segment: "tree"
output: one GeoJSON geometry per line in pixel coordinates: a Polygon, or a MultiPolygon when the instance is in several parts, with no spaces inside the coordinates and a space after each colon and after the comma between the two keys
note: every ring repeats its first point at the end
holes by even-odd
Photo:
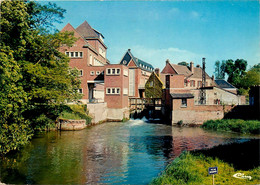
{"type": "Polygon", "coordinates": [[[225,79],[225,62],[223,59],[221,64],[220,61],[216,61],[215,64],[215,73],[214,71],[215,75],[215,78],[218,79],[225,79]]]}
{"type": "Polygon", "coordinates": [[[243,59],[237,59],[235,62],[231,59],[230,59],[225,62],[225,71],[228,75],[228,79],[227,81],[233,85],[238,88],[241,88],[242,86],[241,81],[243,77],[245,74],[246,69],[247,65],[247,61],[243,59]]]}
{"type": "Polygon", "coordinates": [[[1,37],[0,44],[1,48],[0,59],[1,94],[0,111],[0,125],[1,133],[0,152],[5,153],[1,149],[8,145],[13,147],[7,149],[6,147],[5,152],[16,149],[30,138],[32,130],[40,127],[44,127],[50,123],[53,123],[68,101],[77,101],[81,96],[77,91],[80,85],[80,81],[78,77],[78,71],[69,67],[69,58],[58,51],[58,47],[65,44],[71,46],[76,40],[71,32],[53,33],[49,33],[54,21],[60,20],[63,16],[64,10],[52,4],[42,6],[30,1],[3,1],[1,4],[1,18],[0,22],[1,30],[1,37]],[[9,133],[18,133],[10,136],[9,133]],[[8,137],[8,141],[3,139],[8,137]]]}
{"type": "Polygon", "coordinates": [[[183,61],[184,62],[179,62],[178,65],[189,66],[189,64],[187,62],[183,61]]]}
{"type": "Polygon", "coordinates": [[[251,86],[260,85],[260,63],[259,63],[255,65],[251,68],[249,70],[244,76],[241,81],[241,84],[244,89],[247,89],[251,87],[251,86]]]}

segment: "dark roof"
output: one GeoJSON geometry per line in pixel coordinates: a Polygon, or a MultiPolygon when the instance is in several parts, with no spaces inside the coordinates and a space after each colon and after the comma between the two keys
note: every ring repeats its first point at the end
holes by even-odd
{"type": "Polygon", "coordinates": [[[190,93],[171,93],[171,97],[174,99],[189,98],[194,98],[194,95],[190,93]]]}
{"type": "Polygon", "coordinates": [[[131,60],[132,58],[137,67],[142,69],[148,71],[152,72],[154,69],[154,67],[150,64],[139,59],[133,56],[133,55],[130,50],[131,49],[129,49],[124,56],[120,62],[120,64],[123,64],[127,66],[131,60]]]}
{"type": "Polygon", "coordinates": [[[154,70],[154,67],[150,64],[139,59],[135,57],[134,57],[137,63],[138,67],[139,67],[145,70],[152,71],[154,70]]]}
{"type": "Polygon", "coordinates": [[[235,87],[226,81],[221,79],[216,79],[215,82],[218,87],[223,88],[237,88],[235,87]]]}
{"type": "Polygon", "coordinates": [[[76,31],[82,35],[82,37],[87,38],[98,38],[98,35],[94,29],[89,25],[87,21],[84,21],[81,25],[76,28],[76,31]]]}

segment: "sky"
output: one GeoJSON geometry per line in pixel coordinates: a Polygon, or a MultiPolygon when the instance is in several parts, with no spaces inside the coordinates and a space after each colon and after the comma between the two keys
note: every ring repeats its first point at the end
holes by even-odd
{"type": "Polygon", "coordinates": [[[176,64],[183,61],[189,62],[193,61],[196,64],[202,65],[202,58],[206,57],[206,71],[210,76],[214,74],[214,65],[216,60],[237,59],[244,59],[248,61],[248,68],[260,62],[260,5],[259,1],[159,1],[105,1],[53,1],[59,6],[66,9],[65,17],[62,24],[56,24],[57,29],[61,30],[68,22],[75,28],[86,20],[92,27],[102,33],[106,37],[104,41],[108,48],[107,53],[107,57],[113,65],[119,62],[125,53],[129,48],[135,57],[152,64],[155,68],[159,67],[161,71],[165,67],[165,62],[168,58],[172,64],[176,64]]]}

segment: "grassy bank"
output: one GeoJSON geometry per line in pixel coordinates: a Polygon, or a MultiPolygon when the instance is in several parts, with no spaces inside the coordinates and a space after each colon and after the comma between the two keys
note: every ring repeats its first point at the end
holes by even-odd
{"type": "Polygon", "coordinates": [[[59,118],[64,119],[71,119],[75,120],[84,119],[86,120],[86,124],[90,124],[91,123],[91,119],[92,119],[88,114],[86,105],[69,105],[68,104],[67,109],[66,109],[60,114],[59,118]]]}
{"type": "Polygon", "coordinates": [[[220,131],[230,131],[242,133],[260,134],[260,121],[256,120],[250,120],[232,119],[224,119],[220,120],[210,120],[203,123],[202,128],[220,131]]]}
{"type": "Polygon", "coordinates": [[[258,184],[260,181],[259,171],[260,169],[259,167],[252,170],[244,171],[241,170],[237,171],[230,165],[222,161],[217,158],[213,159],[212,157],[207,157],[201,154],[196,154],[189,152],[185,152],[177,158],[170,164],[166,168],[164,172],[158,177],[152,180],[151,184],[155,185],[160,184],[193,184],[191,185],[198,184],[212,184],[212,175],[208,175],[208,168],[218,166],[218,174],[215,175],[215,184],[234,184],[238,185],[251,184],[258,184]],[[238,179],[233,177],[233,175],[240,172],[247,176],[251,176],[252,178],[251,180],[247,179],[238,179]]]}

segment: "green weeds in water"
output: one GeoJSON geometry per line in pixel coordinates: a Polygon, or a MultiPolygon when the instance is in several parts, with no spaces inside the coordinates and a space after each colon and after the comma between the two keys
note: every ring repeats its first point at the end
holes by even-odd
{"type": "Polygon", "coordinates": [[[242,133],[260,134],[260,121],[256,120],[250,120],[232,119],[225,119],[221,120],[211,120],[204,122],[202,126],[200,127],[207,129],[222,131],[230,131],[242,133]]]}
{"type": "Polygon", "coordinates": [[[222,161],[217,158],[207,157],[201,154],[193,154],[190,152],[185,152],[177,158],[170,164],[166,168],[164,172],[158,177],[153,179],[151,183],[152,185],[163,184],[176,184],[180,185],[185,184],[191,185],[202,184],[212,184],[212,175],[208,175],[208,168],[218,166],[218,174],[215,175],[215,184],[234,184],[238,185],[251,184],[258,184],[260,181],[260,175],[259,177],[260,168],[259,167],[252,170],[246,171],[241,170],[237,171],[230,165],[222,161]],[[238,179],[233,177],[234,173],[243,173],[247,176],[251,176],[252,178],[251,180],[245,179],[238,179]]]}

